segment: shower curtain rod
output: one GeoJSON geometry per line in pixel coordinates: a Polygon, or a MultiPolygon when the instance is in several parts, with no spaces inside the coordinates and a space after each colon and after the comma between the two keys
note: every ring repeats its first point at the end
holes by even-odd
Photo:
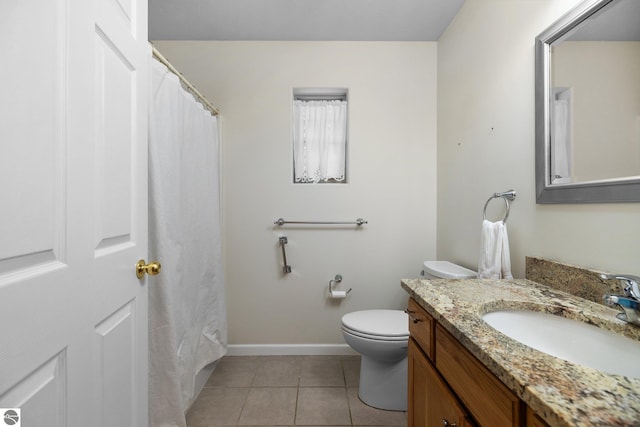
{"type": "Polygon", "coordinates": [[[197,97],[200,102],[215,116],[219,116],[220,111],[215,107],[193,86],[172,64],[152,45],[152,50],[153,56],[168,68],[171,72],[175,74],[193,95],[197,97]]]}

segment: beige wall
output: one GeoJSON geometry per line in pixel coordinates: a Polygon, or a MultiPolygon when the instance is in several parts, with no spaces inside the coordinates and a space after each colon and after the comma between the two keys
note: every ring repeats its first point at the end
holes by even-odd
{"type": "Polygon", "coordinates": [[[483,204],[493,192],[514,188],[519,195],[513,203],[508,225],[514,276],[524,277],[524,258],[528,255],[541,256],[596,269],[640,274],[640,204],[536,205],[534,178],[534,38],[578,1],[556,0],[467,0],[459,13],[438,43],[438,258],[454,260],[470,267],[477,265],[480,224],[483,204]]]}
{"type": "MultiPolygon", "coordinates": [[[[514,188],[518,193],[508,224],[514,275],[523,278],[525,255],[541,256],[602,270],[640,274],[640,204],[542,205],[535,204],[534,165],[534,37],[579,0],[468,0],[439,43],[181,42],[156,42],[156,46],[222,110],[224,251],[230,344],[343,344],[338,325],[341,314],[361,308],[403,308],[406,296],[399,286],[399,278],[417,276],[421,262],[436,257],[436,119],[437,128],[437,256],[476,269],[483,204],[493,192],[514,188]],[[303,186],[291,184],[290,100],[293,87],[348,87],[350,96],[349,157],[350,182],[346,185],[303,186]],[[361,230],[278,228],[271,223],[279,217],[294,219],[351,219],[361,216],[370,222],[361,230]],[[335,305],[325,298],[328,281],[336,274],[344,275],[343,289],[354,287],[349,299],[335,305]],[[294,272],[283,279],[277,238],[281,234],[289,236],[287,253],[294,272]]],[[[490,218],[498,216],[499,200],[491,203],[490,218]]]]}
{"type": "Polygon", "coordinates": [[[256,42],[155,42],[158,49],[222,110],[224,258],[228,307],[229,339],[230,344],[344,344],[340,330],[340,318],[345,312],[371,308],[403,308],[407,299],[399,284],[401,278],[418,276],[422,261],[436,257],[436,43],[256,42]],[[348,159],[349,183],[345,185],[292,185],[291,102],[293,87],[345,87],[349,89],[349,136],[348,159]],[[354,220],[359,216],[370,222],[361,229],[275,227],[272,222],[279,217],[295,220],[354,220]],[[345,277],[340,289],[354,288],[347,300],[337,303],[326,299],[328,282],[338,273],[345,277]],[[287,255],[294,272],[282,278],[278,235],[288,236],[287,255]]]}

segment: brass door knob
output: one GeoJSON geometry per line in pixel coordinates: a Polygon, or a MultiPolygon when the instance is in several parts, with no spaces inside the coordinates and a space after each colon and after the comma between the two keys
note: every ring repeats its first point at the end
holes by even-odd
{"type": "Polygon", "coordinates": [[[158,261],[151,262],[148,264],[142,259],[137,262],[136,267],[136,275],[138,279],[142,279],[145,273],[149,275],[158,275],[161,270],[161,265],[158,261]]]}

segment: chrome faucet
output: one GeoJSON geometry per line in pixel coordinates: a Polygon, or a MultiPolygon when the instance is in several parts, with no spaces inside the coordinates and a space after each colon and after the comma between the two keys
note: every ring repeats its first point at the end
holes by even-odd
{"type": "Polygon", "coordinates": [[[600,278],[607,280],[618,280],[624,295],[606,294],[603,297],[604,303],[611,306],[615,306],[623,310],[616,317],[626,322],[640,326],[640,277],[632,275],[622,274],[616,274],[610,275],[601,273],[600,278]]]}

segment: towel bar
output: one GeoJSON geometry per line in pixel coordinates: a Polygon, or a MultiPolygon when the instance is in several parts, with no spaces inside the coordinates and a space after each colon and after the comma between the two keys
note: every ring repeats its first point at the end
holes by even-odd
{"type": "Polygon", "coordinates": [[[502,198],[506,205],[506,210],[505,215],[502,221],[504,223],[506,223],[508,217],[510,212],[509,200],[513,201],[516,197],[516,192],[512,189],[507,191],[499,193],[494,193],[486,202],[484,206],[483,213],[483,220],[486,220],[486,212],[489,202],[495,198],[502,198]]]}
{"type": "Polygon", "coordinates": [[[307,224],[330,225],[354,225],[361,226],[364,224],[368,224],[368,222],[362,218],[358,218],[354,221],[350,222],[334,221],[289,221],[282,219],[284,218],[280,218],[273,222],[280,226],[287,224],[307,224]]]}

